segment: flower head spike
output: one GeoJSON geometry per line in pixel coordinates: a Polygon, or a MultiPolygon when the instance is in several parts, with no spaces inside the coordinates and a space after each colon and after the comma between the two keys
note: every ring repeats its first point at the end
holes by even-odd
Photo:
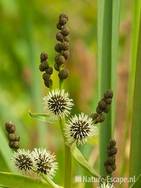
{"type": "Polygon", "coordinates": [[[68,122],[65,129],[65,133],[68,143],[71,144],[75,142],[75,143],[79,145],[79,144],[83,144],[87,141],[88,137],[95,135],[97,128],[93,125],[93,121],[92,118],[91,118],[87,115],[83,113],[81,113],[81,114],[73,116],[68,122]]]}
{"type": "Polygon", "coordinates": [[[27,150],[27,151],[23,149],[20,149],[16,152],[14,152],[12,159],[14,162],[15,167],[19,170],[24,173],[30,173],[32,171],[34,163],[33,165],[33,159],[29,150],[27,150]]]}
{"type": "Polygon", "coordinates": [[[71,109],[73,105],[73,100],[69,98],[69,94],[67,93],[63,90],[51,90],[53,91],[49,92],[48,96],[46,96],[43,98],[45,107],[47,110],[51,112],[55,115],[62,117],[66,115],[67,116],[70,112],[71,109]]]}
{"type": "Polygon", "coordinates": [[[49,176],[51,179],[54,176],[57,169],[57,164],[56,160],[55,155],[52,154],[45,149],[34,149],[34,151],[32,153],[33,159],[34,157],[35,164],[35,168],[36,172],[40,174],[40,173],[45,174],[49,176]]]}

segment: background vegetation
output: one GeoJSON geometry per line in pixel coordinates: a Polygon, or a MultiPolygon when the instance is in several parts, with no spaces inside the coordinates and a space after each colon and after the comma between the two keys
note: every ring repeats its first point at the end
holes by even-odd
{"type": "MultiPolygon", "coordinates": [[[[53,64],[55,55],[54,46],[55,44],[56,24],[58,20],[58,16],[61,12],[65,12],[69,17],[69,23],[71,39],[71,57],[68,63],[71,74],[67,82],[66,87],[70,92],[75,101],[76,105],[73,113],[82,111],[90,113],[95,110],[96,105],[99,98],[99,81],[97,53],[99,39],[97,29],[99,13],[98,15],[97,1],[85,0],[84,1],[78,0],[77,1],[71,0],[66,1],[62,0],[54,0],[53,2],[49,0],[31,1],[19,0],[0,0],[0,171],[12,171],[13,167],[10,161],[10,151],[7,145],[4,129],[4,122],[10,120],[16,124],[18,133],[21,137],[21,143],[23,148],[31,148],[39,146],[44,146],[56,153],[59,164],[59,169],[57,173],[56,180],[58,183],[62,183],[62,174],[60,173],[63,169],[62,141],[58,136],[59,126],[55,125],[47,126],[45,122],[40,122],[31,118],[28,114],[29,111],[36,112],[43,112],[42,97],[47,94],[47,90],[44,86],[42,80],[41,75],[38,69],[40,52],[47,51],[49,55],[49,63],[53,64]]],[[[120,2],[120,17],[118,14],[119,23],[119,45],[112,57],[116,56],[117,60],[111,60],[114,64],[114,72],[112,72],[112,89],[114,85],[114,101],[112,126],[115,128],[113,134],[117,141],[118,149],[116,176],[128,176],[129,168],[130,137],[133,108],[132,108],[134,88],[134,81],[136,72],[135,63],[140,61],[140,56],[136,61],[136,51],[137,41],[130,40],[138,38],[138,33],[140,10],[136,10],[140,7],[140,2],[134,4],[131,1],[125,0],[120,2]],[[129,65],[132,61],[132,66],[129,65]],[[134,15],[138,12],[138,15],[134,15]]],[[[98,168],[99,160],[99,138],[98,136],[81,148],[80,148],[85,155],[89,160],[90,164],[98,168]]],[[[73,171],[74,175],[87,174],[79,167],[73,171]]],[[[135,91],[136,99],[140,97],[140,90],[139,83],[137,82],[135,91]]],[[[104,46],[105,51],[110,42],[107,37],[104,46]]],[[[105,20],[104,24],[110,27],[110,20],[105,20]]],[[[54,87],[57,87],[57,74],[53,79],[56,83],[54,87]]],[[[112,42],[117,44],[118,38],[114,38],[112,42]]],[[[84,184],[76,184],[76,187],[84,187],[84,184]]],[[[138,116],[133,115],[133,121],[137,124],[135,120],[138,116]]],[[[85,187],[94,187],[89,182],[85,187]]],[[[140,113],[140,106],[137,113],[140,113]]],[[[133,140],[136,135],[132,135],[133,140]]],[[[133,146],[138,144],[138,140],[133,146]]],[[[141,74],[137,71],[137,75],[141,74]]],[[[117,11],[116,6],[114,11],[117,11]]],[[[115,19],[113,25],[117,20],[115,19]]]]}

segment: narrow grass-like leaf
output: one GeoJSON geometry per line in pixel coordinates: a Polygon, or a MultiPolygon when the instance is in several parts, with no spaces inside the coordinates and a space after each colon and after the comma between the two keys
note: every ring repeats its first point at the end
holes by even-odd
{"type": "MultiPolygon", "coordinates": [[[[114,89],[115,87],[115,79],[111,78],[116,75],[117,50],[118,44],[118,39],[119,17],[119,9],[120,1],[118,0],[115,1],[111,0],[105,1],[107,0],[100,0],[102,1],[98,1],[98,55],[99,77],[99,94],[100,98],[103,96],[104,92],[108,89],[114,89]]],[[[104,166],[104,163],[107,157],[107,154],[106,149],[109,141],[112,136],[112,126],[113,120],[112,116],[115,114],[111,110],[108,114],[105,121],[102,124],[100,128],[100,173],[103,177],[106,174],[104,166]]]]}
{"type": "Polygon", "coordinates": [[[0,185],[5,186],[3,187],[14,188],[26,188],[24,187],[29,188],[50,188],[50,186],[45,183],[42,182],[42,181],[29,178],[29,177],[24,176],[16,175],[9,173],[0,172],[0,185]]]}
{"type": "MultiPolygon", "coordinates": [[[[135,78],[134,88],[133,105],[133,117],[131,133],[131,142],[130,159],[130,176],[134,176],[138,177],[141,173],[141,165],[140,161],[141,155],[140,145],[141,133],[141,83],[140,79],[141,73],[141,2],[139,5],[140,8],[139,11],[140,20],[139,18],[139,28],[138,37],[137,48],[136,59],[135,78]]],[[[140,188],[141,186],[141,180],[135,184],[134,188],[140,188]]]]}
{"type": "Polygon", "coordinates": [[[35,113],[29,112],[30,117],[34,118],[40,121],[50,124],[54,123],[57,119],[56,117],[52,117],[51,115],[44,113],[35,113]]]}
{"type": "Polygon", "coordinates": [[[121,173],[119,174],[123,175],[129,166],[127,163],[129,163],[129,159],[127,162],[127,159],[125,151],[125,146],[128,142],[128,140],[127,138],[129,135],[130,130],[132,122],[133,115],[132,111],[133,113],[134,90],[135,79],[136,67],[136,61],[138,38],[139,28],[140,10],[140,0],[135,0],[137,1],[132,1],[132,13],[133,11],[132,18],[132,24],[131,29],[132,27],[131,40],[131,58],[129,72],[128,90],[128,100],[127,105],[128,103],[127,110],[127,115],[125,124],[126,124],[125,128],[124,129],[124,139],[123,147],[122,151],[124,155],[123,158],[121,166],[121,173]],[[122,165],[126,162],[127,165],[122,165]]]}
{"type": "Polygon", "coordinates": [[[0,151],[2,155],[1,157],[3,157],[3,158],[6,163],[7,167],[9,168],[9,170],[13,171],[14,169],[14,168],[10,159],[11,154],[10,150],[8,146],[7,140],[4,134],[3,133],[2,129],[1,128],[0,126],[0,151]]]}
{"type": "MultiPolygon", "coordinates": [[[[39,80],[41,78],[39,77],[38,62],[39,56],[36,55],[37,53],[35,49],[34,39],[33,37],[34,31],[32,27],[33,23],[32,22],[32,16],[31,12],[30,7],[32,7],[32,1],[29,2],[22,0],[18,1],[17,0],[17,4],[19,5],[19,11],[21,18],[23,28],[22,28],[24,33],[27,49],[28,57],[32,74],[32,82],[31,93],[34,106],[37,111],[41,111],[41,91],[40,87],[41,88],[39,80]],[[37,61],[36,59],[37,57],[37,61]]],[[[45,126],[41,126],[40,122],[38,122],[38,127],[37,125],[39,137],[39,145],[43,145],[47,144],[45,142],[46,140],[42,138],[46,138],[42,135],[44,135],[46,131],[46,127],[45,126]]]]}
{"type": "Polygon", "coordinates": [[[73,146],[72,148],[71,146],[71,151],[73,158],[77,161],[79,165],[83,168],[94,177],[99,177],[98,173],[94,170],[94,168],[90,166],[88,162],[78,148],[73,146]]]}

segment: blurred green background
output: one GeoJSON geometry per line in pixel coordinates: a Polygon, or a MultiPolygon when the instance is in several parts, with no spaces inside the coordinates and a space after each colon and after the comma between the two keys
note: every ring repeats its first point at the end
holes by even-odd
{"type": "MultiPolygon", "coordinates": [[[[0,0],[0,141],[3,145],[0,149],[0,171],[5,171],[12,167],[6,159],[8,148],[5,136],[4,127],[4,122],[11,120],[16,124],[18,133],[21,137],[21,145],[25,148],[31,148],[39,146],[46,147],[57,154],[57,158],[59,162],[59,170],[56,178],[58,183],[62,181],[62,174],[60,173],[63,169],[63,157],[62,153],[63,149],[61,146],[63,140],[58,135],[59,129],[57,125],[52,125],[46,126],[46,122],[40,122],[31,118],[28,114],[29,111],[36,112],[43,112],[42,97],[47,94],[48,90],[44,86],[41,75],[39,71],[39,56],[42,51],[47,51],[49,58],[49,64],[53,66],[55,54],[54,48],[56,41],[55,36],[57,31],[56,26],[58,19],[58,15],[63,12],[69,16],[69,20],[71,52],[71,57],[68,64],[71,74],[67,81],[66,86],[74,100],[76,105],[73,112],[79,112],[83,111],[89,113],[94,110],[98,100],[97,91],[98,80],[97,79],[97,65],[96,61],[97,39],[97,6],[95,0],[66,0],[39,0],[41,1],[33,0],[29,1],[23,0],[0,0]]],[[[125,141],[120,136],[125,134],[121,128],[125,122],[126,112],[125,108],[127,96],[127,87],[130,52],[130,36],[131,6],[128,0],[121,2],[120,38],[119,60],[117,67],[117,84],[115,94],[117,116],[115,124],[117,131],[117,141],[120,135],[119,146],[125,141]]],[[[98,136],[82,148],[85,152],[85,156],[89,158],[89,162],[93,165],[98,160],[98,136]]],[[[55,73],[53,78],[54,88],[58,87],[57,73],[55,73]]],[[[75,173],[79,174],[83,173],[79,167],[75,173]]],[[[118,160],[120,160],[120,154],[123,148],[119,147],[119,152],[118,160]]],[[[127,144],[127,158],[129,153],[127,144]]],[[[120,164],[117,173],[117,175],[120,171],[120,164]]],[[[124,176],[127,170],[124,170],[124,176]]],[[[91,185],[86,186],[91,188],[91,185]]]]}

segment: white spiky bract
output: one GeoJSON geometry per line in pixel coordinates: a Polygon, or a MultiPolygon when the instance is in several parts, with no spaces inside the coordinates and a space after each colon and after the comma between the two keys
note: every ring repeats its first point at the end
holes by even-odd
{"type": "Polygon", "coordinates": [[[57,169],[58,163],[56,162],[56,158],[54,154],[52,154],[48,151],[45,149],[38,148],[40,149],[35,148],[32,152],[32,155],[34,159],[34,163],[35,171],[40,174],[44,174],[51,178],[53,178],[57,169]]]}
{"type": "Polygon", "coordinates": [[[103,182],[100,186],[99,188],[114,188],[114,185],[112,184],[103,182]]]}
{"type": "Polygon", "coordinates": [[[19,149],[16,153],[15,151],[12,157],[12,159],[16,168],[20,171],[25,174],[28,173],[30,173],[33,169],[34,164],[34,160],[33,159],[30,151],[29,150],[19,149]]]}
{"type": "Polygon", "coordinates": [[[69,115],[70,111],[72,108],[73,104],[73,100],[69,98],[69,94],[62,89],[63,90],[55,89],[57,90],[53,90],[49,92],[48,96],[46,96],[43,98],[45,109],[50,112],[57,116],[62,117],[69,115]]]}
{"type": "Polygon", "coordinates": [[[79,145],[80,144],[84,144],[87,140],[90,137],[96,134],[97,130],[98,129],[94,126],[92,118],[91,118],[87,115],[83,113],[82,113],[78,115],[75,115],[71,118],[70,118],[65,127],[65,133],[67,141],[70,144],[75,143],[79,145]]]}

